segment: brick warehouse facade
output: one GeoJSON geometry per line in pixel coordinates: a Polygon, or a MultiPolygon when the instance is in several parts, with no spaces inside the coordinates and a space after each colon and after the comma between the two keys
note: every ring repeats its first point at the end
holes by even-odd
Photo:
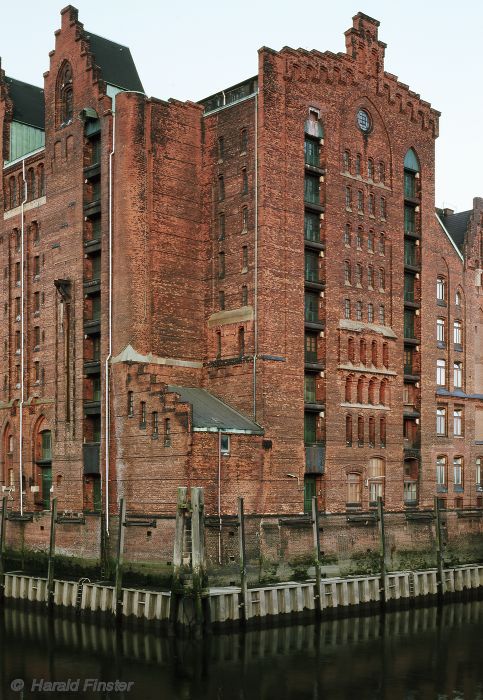
{"type": "Polygon", "coordinates": [[[450,507],[481,507],[483,443],[483,200],[475,199],[471,212],[434,211],[434,148],[440,114],[383,68],[385,46],[378,38],[378,22],[359,12],[346,34],[346,53],[261,48],[257,76],[197,103],[147,98],[128,49],[86,31],[71,6],[64,9],[43,91],[0,74],[0,119],[3,167],[2,280],[3,352],[0,356],[0,480],[12,511],[35,515],[49,510],[53,493],[62,512],[116,515],[120,495],[133,516],[173,514],[178,485],[204,485],[208,515],[234,513],[237,495],[243,495],[248,514],[299,514],[316,494],[325,513],[368,510],[382,494],[388,511],[429,508],[436,494],[450,507]]]}

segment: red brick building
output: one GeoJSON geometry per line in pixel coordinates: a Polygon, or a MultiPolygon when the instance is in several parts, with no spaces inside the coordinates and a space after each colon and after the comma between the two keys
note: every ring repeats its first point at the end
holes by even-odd
{"type": "Polygon", "coordinates": [[[378,22],[359,12],[346,34],[346,53],[261,48],[258,75],[197,103],[147,98],[128,49],[86,31],[71,6],[64,8],[43,90],[0,74],[0,119],[3,177],[1,230],[3,351],[0,355],[0,480],[12,510],[27,513],[49,509],[52,493],[63,511],[115,514],[119,496],[125,496],[130,513],[173,513],[178,485],[204,485],[208,514],[233,513],[238,495],[244,495],[249,513],[300,513],[316,493],[325,512],[367,509],[383,494],[388,510],[431,507],[436,493],[451,506],[481,506],[483,442],[483,200],[477,198],[470,212],[434,211],[434,147],[440,114],[384,68],[385,45],[378,39],[378,22]]]}

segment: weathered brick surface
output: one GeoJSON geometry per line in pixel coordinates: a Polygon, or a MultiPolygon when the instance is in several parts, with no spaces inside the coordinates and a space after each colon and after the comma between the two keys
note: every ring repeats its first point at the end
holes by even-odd
{"type": "MultiPolygon", "coordinates": [[[[359,14],[346,35],[346,54],[260,49],[257,93],[204,114],[200,103],[156,100],[130,91],[116,95],[116,115],[75,8],[65,8],[45,79],[46,149],[26,159],[26,169],[44,167],[47,194],[28,203],[25,214],[25,398],[23,434],[26,511],[40,513],[41,465],[37,465],[39,432],[50,428],[53,438],[52,479],[60,510],[94,510],[92,481],[83,476],[83,445],[100,439],[91,411],[97,410],[101,420],[100,468],[105,515],[106,475],[109,480],[109,512],[117,515],[119,496],[125,496],[130,514],[160,516],[174,515],[177,486],[204,486],[207,514],[232,514],[241,494],[248,514],[289,515],[303,512],[306,471],[304,448],[304,176],[304,125],[311,110],[318,113],[324,134],[320,149],[320,200],[319,293],[318,371],[315,381],[318,442],[325,444],[325,473],[315,479],[320,508],[328,514],[346,512],[348,474],[360,475],[362,509],[369,508],[371,457],[384,459],[384,498],[388,511],[403,510],[405,442],[403,438],[404,394],[404,156],[411,147],[420,161],[416,226],[420,233],[421,269],[416,278],[415,356],[409,402],[419,416],[419,507],[430,507],[436,494],[436,457],[445,453],[449,462],[447,505],[476,506],[475,467],[483,439],[482,270],[482,200],[476,199],[463,261],[434,216],[434,149],[439,113],[384,69],[384,45],[378,40],[378,22],[359,14]],[[93,281],[93,260],[85,244],[94,236],[86,207],[95,190],[86,170],[90,147],[80,112],[87,107],[98,112],[101,129],[100,186],[100,405],[95,408],[93,335],[85,325],[95,311],[88,284],[93,281]],[[231,455],[219,458],[217,434],[193,432],[191,411],[167,387],[175,384],[205,388],[263,426],[264,436],[231,435],[231,455]],[[449,299],[444,311],[449,334],[456,318],[463,320],[464,338],[462,353],[447,342],[448,389],[452,391],[452,364],[459,357],[464,365],[464,396],[436,396],[436,319],[442,312],[435,299],[436,275],[445,275],[449,299]],[[464,439],[435,436],[435,412],[438,401],[464,408],[464,439]],[[109,469],[105,469],[105,364],[109,351],[109,221],[112,205],[112,339],[109,390],[109,469]],[[73,120],[60,126],[58,116],[58,76],[66,59],[71,63],[74,89],[73,120]],[[453,457],[464,457],[464,491],[456,493],[452,480],[453,457]],[[355,122],[360,107],[370,113],[371,129],[365,136],[355,122]],[[70,280],[70,305],[63,300],[53,280],[70,280]],[[353,418],[352,446],[346,445],[346,417],[353,418]],[[171,420],[171,443],[164,444],[165,419],[171,420]],[[352,325],[345,322],[344,304],[350,300],[352,325]],[[369,424],[375,420],[375,446],[369,444],[369,424]],[[363,321],[354,322],[358,301],[362,303],[363,321]],[[461,288],[462,306],[455,309],[454,292],[461,288]],[[352,266],[350,285],[345,281],[344,262],[352,266]],[[345,225],[351,226],[351,245],[344,244],[345,225]],[[158,414],[159,435],[153,435],[153,411],[158,414]],[[358,420],[363,418],[363,439],[358,446],[358,420]],[[368,303],[374,305],[374,323],[368,323],[368,303]],[[146,425],[140,425],[141,402],[146,407],[146,425]],[[40,326],[40,344],[34,347],[35,326],[40,326]],[[128,413],[128,391],[133,393],[133,413],[128,413]],[[40,363],[40,379],[34,382],[35,361],[40,363]],[[374,286],[369,288],[368,269],[374,269],[374,286]],[[381,441],[381,419],[385,420],[386,442],[381,441]],[[350,208],[345,200],[348,186],[353,194],[350,208]],[[385,321],[378,322],[380,305],[385,307],[385,321]],[[359,191],[364,199],[364,211],[358,211],[359,191]],[[35,292],[40,294],[40,311],[35,311],[35,292]],[[346,379],[354,381],[347,397],[346,379]],[[342,158],[350,152],[349,168],[342,158]]],[[[20,177],[21,162],[4,169],[0,254],[3,261],[0,288],[4,348],[0,349],[1,483],[8,486],[11,468],[16,489],[10,496],[9,507],[19,510],[19,405],[16,303],[20,208],[9,206],[9,179],[20,177]]],[[[284,529],[274,521],[253,529],[253,547],[284,558],[306,547],[304,531],[284,529]]],[[[157,548],[168,558],[168,529],[163,520],[149,538],[142,528],[130,530],[127,548],[138,561],[157,548]]],[[[7,157],[12,104],[2,74],[0,80],[1,158],[7,157]]],[[[373,531],[345,527],[340,547],[374,541],[373,531]]],[[[24,531],[32,546],[45,547],[44,532],[29,524],[24,531]]],[[[339,520],[327,538],[326,549],[337,551],[339,520]]],[[[419,537],[400,534],[401,546],[413,546],[419,537]]],[[[84,546],[75,536],[64,545],[80,552],[84,546]]],[[[414,533],[414,525],[404,525],[403,532],[414,533]]]]}

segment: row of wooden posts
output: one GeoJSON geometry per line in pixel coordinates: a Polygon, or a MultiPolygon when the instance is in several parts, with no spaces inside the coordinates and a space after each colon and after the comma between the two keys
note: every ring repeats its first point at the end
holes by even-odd
{"type": "MultiPolygon", "coordinates": [[[[176,514],[170,613],[170,624],[175,625],[178,619],[181,600],[192,599],[195,625],[209,624],[209,585],[207,573],[205,549],[205,521],[203,488],[192,487],[189,501],[186,487],[179,487],[176,514]],[[184,561],[186,535],[188,519],[191,523],[191,541],[190,562],[184,561]]],[[[124,555],[124,540],[126,524],[126,501],[121,497],[119,511],[117,545],[115,565],[115,589],[116,611],[119,620],[122,615],[122,590],[124,555]]],[[[241,592],[240,617],[242,623],[246,620],[247,598],[247,567],[245,533],[244,500],[239,496],[237,517],[241,592]]],[[[312,523],[316,587],[315,596],[316,613],[321,614],[321,556],[319,510],[315,496],[312,500],[312,523]]],[[[47,579],[47,604],[51,607],[53,603],[55,550],[57,515],[57,499],[53,497],[51,505],[51,521],[47,579]]],[[[381,581],[380,602],[385,605],[387,582],[385,528],[383,501],[379,496],[378,503],[378,519],[380,542],[381,581]]],[[[436,535],[437,578],[438,598],[444,595],[442,526],[439,501],[436,497],[434,501],[436,535]]],[[[0,521],[0,599],[3,598],[5,582],[5,552],[7,509],[7,497],[3,497],[0,521]]]]}

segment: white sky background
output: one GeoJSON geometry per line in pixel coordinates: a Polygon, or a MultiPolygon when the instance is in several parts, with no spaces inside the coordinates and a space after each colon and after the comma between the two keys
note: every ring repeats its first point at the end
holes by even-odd
{"type": "MultiPolygon", "coordinates": [[[[483,157],[483,60],[482,51],[483,2],[476,0],[344,0],[311,0],[304,2],[296,0],[137,0],[73,0],[86,29],[130,47],[141,79],[148,94],[163,99],[170,98],[198,100],[257,73],[257,49],[264,45],[278,50],[285,46],[345,52],[344,32],[352,25],[352,16],[360,10],[380,20],[379,38],[387,44],[385,67],[442,113],[437,143],[436,204],[461,210],[471,208],[473,196],[483,195],[483,179],[480,174],[483,157]]],[[[48,52],[54,48],[54,31],[60,27],[60,12],[64,0],[25,0],[1,3],[0,54],[7,75],[42,86],[42,75],[49,65],[48,52]]]]}

